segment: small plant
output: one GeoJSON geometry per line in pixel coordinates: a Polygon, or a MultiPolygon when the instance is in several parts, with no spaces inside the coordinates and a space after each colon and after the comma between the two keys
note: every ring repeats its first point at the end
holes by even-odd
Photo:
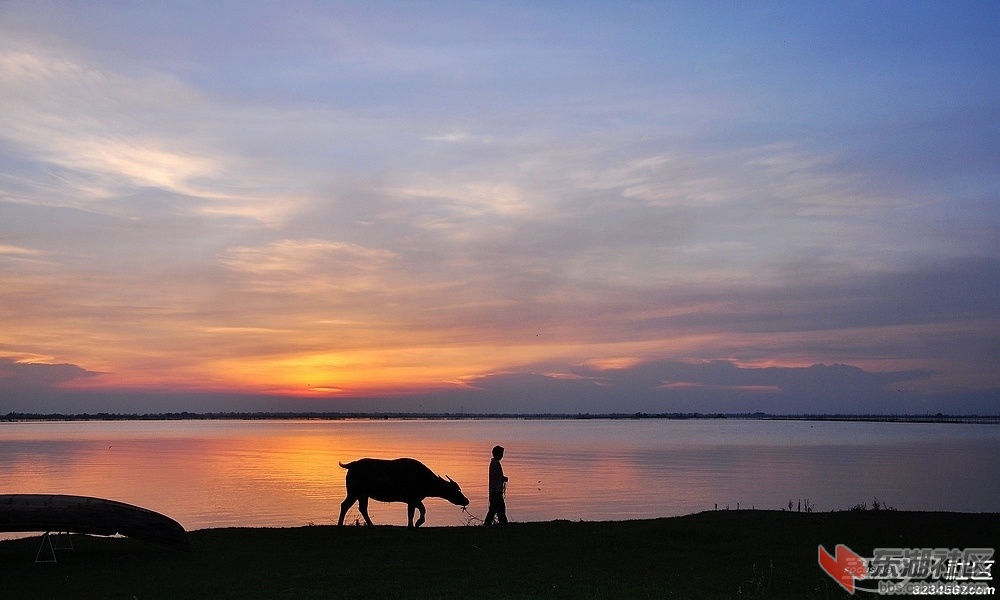
{"type": "Polygon", "coordinates": [[[755,562],[752,566],[752,577],[741,584],[737,591],[740,598],[764,598],[768,597],[767,589],[770,580],[773,579],[774,569],[774,565],[772,560],[767,570],[763,569],[758,572],[755,562]]]}
{"type": "Polygon", "coordinates": [[[890,506],[886,501],[880,501],[877,497],[873,497],[872,508],[873,511],[877,511],[882,510],[891,511],[896,509],[890,506]]]}
{"type": "MultiPolygon", "coordinates": [[[[895,508],[890,506],[887,502],[880,500],[876,497],[873,497],[873,499],[870,510],[873,511],[891,511],[896,510],[895,508]]],[[[862,512],[869,510],[867,503],[862,502],[849,507],[848,511],[862,512]]]]}

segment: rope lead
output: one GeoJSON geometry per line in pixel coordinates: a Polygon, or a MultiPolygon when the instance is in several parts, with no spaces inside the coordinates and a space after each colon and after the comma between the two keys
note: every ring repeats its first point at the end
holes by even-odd
{"type": "Polygon", "coordinates": [[[465,525],[469,526],[473,525],[473,521],[477,521],[480,523],[484,523],[483,519],[480,518],[469,511],[463,505],[462,510],[468,516],[465,520],[465,525]]]}

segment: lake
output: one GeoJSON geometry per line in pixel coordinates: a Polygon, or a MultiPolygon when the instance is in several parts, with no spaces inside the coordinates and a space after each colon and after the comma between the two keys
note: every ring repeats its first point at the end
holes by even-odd
{"type": "MultiPolygon", "coordinates": [[[[493,444],[506,446],[503,468],[510,479],[507,497],[508,515],[512,521],[575,520],[615,520],[672,516],[720,508],[788,509],[789,500],[797,510],[801,501],[819,511],[842,510],[875,497],[900,510],[1000,512],[1000,496],[995,489],[1000,473],[1000,426],[968,424],[715,420],[497,420],[340,420],[48,422],[0,423],[0,493],[56,493],[104,497],[142,506],[169,515],[189,530],[225,526],[292,526],[336,523],[345,493],[343,463],[362,457],[413,457],[459,482],[470,501],[469,512],[482,518],[487,508],[487,469],[493,444]]],[[[427,500],[427,526],[454,526],[468,523],[467,513],[440,499],[427,500]]],[[[376,524],[406,524],[405,505],[371,502],[370,513],[376,524]]],[[[355,506],[347,520],[360,518],[355,506]]]]}

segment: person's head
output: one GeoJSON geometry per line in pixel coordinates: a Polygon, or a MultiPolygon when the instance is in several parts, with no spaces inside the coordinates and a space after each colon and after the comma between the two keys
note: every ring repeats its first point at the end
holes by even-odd
{"type": "Polygon", "coordinates": [[[499,459],[503,458],[504,451],[504,447],[497,445],[492,450],[492,454],[494,458],[499,459]]]}

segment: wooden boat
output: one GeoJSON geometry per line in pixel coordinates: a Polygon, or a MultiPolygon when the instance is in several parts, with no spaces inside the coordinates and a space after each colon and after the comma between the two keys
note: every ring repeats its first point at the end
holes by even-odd
{"type": "Polygon", "coordinates": [[[84,496],[37,494],[2,494],[0,498],[0,532],[63,532],[105,536],[120,535],[185,550],[190,549],[186,533],[181,525],[169,517],[147,509],[116,501],[84,496]]]}

